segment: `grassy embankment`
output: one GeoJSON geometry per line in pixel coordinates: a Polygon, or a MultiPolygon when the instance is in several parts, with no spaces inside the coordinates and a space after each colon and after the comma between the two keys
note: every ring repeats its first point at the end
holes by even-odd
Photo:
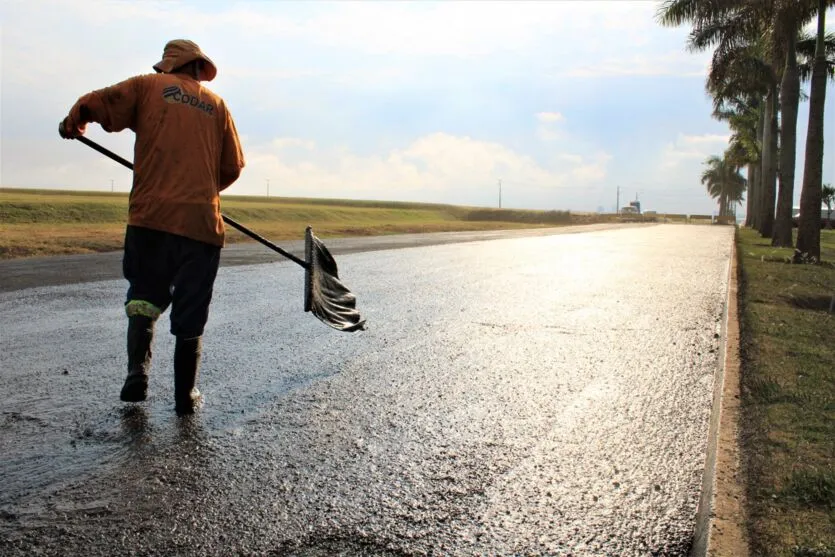
{"type": "Polygon", "coordinates": [[[737,238],[742,277],[741,287],[742,407],[743,452],[747,474],[749,527],[753,555],[835,557],[835,314],[828,312],[835,290],[835,231],[822,231],[822,265],[789,264],[793,250],[772,248],[769,241],[751,229],[739,229],[737,238]]]}
{"type": "MultiPolygon", "coordinates": [[[[222,196],[222,212],[260,234],[274,241],[303,238],[305,225],[311,225],[317,235],[322,238],[403,233],[545,227],[613,220],[613,216],[580,215],[562,211],[537,211],[503,210],[433,204],[342,200],[222,196]]],[[[88,192],[0,188],[0,259],[31,256],[118,250],[122,247],[128,200],[126,193],[88,192]]],[[[227,227],[228,243],[251,241],[241,233],[227,227]]]]}

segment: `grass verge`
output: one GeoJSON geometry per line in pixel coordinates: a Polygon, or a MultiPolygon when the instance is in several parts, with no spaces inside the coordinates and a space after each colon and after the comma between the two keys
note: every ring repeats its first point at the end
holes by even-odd
{"type": "Polygon", "coordinates": [[[791,265],[792,250],[774,248],[754,230],[740,228],[737,234],[741,271],[741,349],[742,445],[747,477],[751,547],[753,555],[835,557],[835,314],[828,312],[835,290],[835,231],[822,230],[822,265],[791,265]]]}
{"type": "MultiPolygon", "coordinates": [[[[609,221],[615,218],[611,215],[581,215],[563,211],[532,211],[467,207],[448,205],[376,201],[230,196],[223,195],[222,212],[263,236],[276,241],[303,238],[304,228],[310,224],[320,238],[406,233],[546,227],[609,221]]],[[[120,250],[122,246],[129,199],[126,193],[31,190],[0,188],[0,259],[34,256],[120,250]]],[[[250,238],[227,227],[227,243],[251,242],[250,238]]]]}

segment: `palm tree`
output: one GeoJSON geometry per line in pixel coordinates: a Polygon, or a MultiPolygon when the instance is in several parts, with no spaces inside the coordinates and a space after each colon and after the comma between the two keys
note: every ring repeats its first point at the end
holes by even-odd
{"type": "MultiPolygon", "coordinates": [[[[772,70],[764,59],[762,40],[752,44],[726,50],[723,57],[715,56],[707,80],[707,89],[713,100],[715,118],[727,122],[732,131],[731,142],[740,141],[745,144],[749,155],[746,159],[739,159],[740,164],[748,162],[748,186],[746,226],[760,229],[761,215],[755,208],[762,205],[760,172],[764,123],[762,107],[772,70]]],[[[799,81],[809,81],[814,54],[816,38],[801,32],[796,38],[796,55],[787,57],[780,94],[782,118],[780,145],[780,186],[773,243],[790,247],[792,230],[791,207],[793,198],[796,145],[796,120],[798,104],[804,97],[799,88],[799,81]]],[[[827,67],[830,78],[835,79],[835,34],[826,37],[827,67]]],[[[790,41],[788,52],[795,50],[790,41]]]]}
{"type": "Polygon", "coordinates": [[[731,162],[732,153],[726,152],[724,157],[712,156],[705,161],[706,168],[703,173],[701,179],[702,184],[706,186],[708,192],[712,198],[719,200],[719,216],[731,216],[731,205],[742,201],[746,185],[746,180],[739,172],[739,167],[731,162]]]}
{"type": "Polygon", "coordinates": [[[776,79],[771,78],[769,84],[769,92],[765,100],[763,143],[762,187],[759,210],[759,230],[762,237],[769,237],[773,235],[774,211],[776,200],[777,159],[778,143],[778,91],[776,79]]]}
{"type": "Polygon", "coordinates": [[[760,46],[755,44],[743,46],[726,51],[722,57],[714,57],[707,80],[706,89],[713,99],[713,118],[727,122],[732,132],[730,143],[739,142],[744,146],[747,156],[735,160],[740,166],[748,164],[748,195],[745,225],[759,229],[761,223],[763,144],[765,120],[765,98],[770,71],[760,55],[760,46]]]}
{"type": "Polygon", "coordinates": [[[760,111],[757,107],[757,99],[751,104],[737,101],[735,109],[714,111],[713,116],[718,119],[727,121],[732,132],[726,152],[726,160],[738,168],[747,167],[747,197],[746,220],[745,225],[749,226],[754,216],[752,199],[756,198],[756,191],[758,183],[758,174],[757,170],[760,162],[761,151],[757,136],[757,125],[760,119],[759,115],[760,111]]]}
{"type": "Polygon", "coordinates": [[[688,42],[688,50],[704,50],[715,45],[713,67],[731,51],[760,42],[766,46],[763,61],[770,67],[762,126],[762,176],[754,184],[757,209],[753,221],[763,237],[774,236],[778,139],[778,133],[782,133],[781,187],[775,243],[791,245],[790,233],[791,201],[793,196],[794,158],[791,151],[796,150],[796,117],[800,93],[798,81],[803,72],[797,65],[797,35],[804,22],[817,13],[818,28],[812,78],[803,183],[801,193],[801,221],[798,232],[798,250],[819,260],[820,248],[820,207],[823,155],[823,122],[827,68],[825,50],[825,9],[835,4],[834,0],[665,0],[658,11],[657,18],[662,25],[677,26],[689,21],[693,26],[688,42]],[[783,109],[783,130],[778,132],[778,110],[783,109]],[[785,90],[777,100],[781,83],[785,90]],[[786,243],[786,229],[790,237],[786,243]]]}
{"type": "Polygon", "coordinates": [[[796,49],[798,34],[805,23],[802,3],[793,0],[789,3],[782,2],[776,13],[774,31],[775,39],[785,47],[784,64],[780,89],[780,109],[781,117],[779,171],[779,189],[772,240],[772,245],[778,247],[792,247],[792,207],[794,195],[795,166],[797,135],[797,120],[800,97],[800,79],[796,49]]]}
{"type": "Polygon", "coordinates": [[[825,48],[825,17],[827,0],[818,0],[817,38],[810,92],[810,104],[803,180],[800,199],[800,213],[798,227],[797,252],[820,261],[820,211],[822,192],[823,142],[825,101],[827,80],[827,64],[825,48]]]}
{"type": "Polygon", "coordinates": [[[756,176],[754,215],[751,219],[763,237],[770,237],[772,233],[776,195],[776,183],[778,139],[778,105],[777,98],[779,81],[774,62],[775,43],[767,32],[774,20],[775,0],[666,0],[657,12],[661,25],[676,26],[688,21],[694,25],[686,45],[689,50],[703,50],[715,46],[708,85],[713,78],[719,81],[727,80],[732,73],[738,73],[738,77],[752,79],[753,74],[741,68],[758,66],[757,78],[765,88],[765,95],[760,176],[756,176]]]}
{"type": "Polygon", "coordinates": [[[747,168],[747,185],[746,226],[750,226],[753,216],[754,202],[751,198],[755,198],[760,184],[759,179],[759,169],[761,162],[761,147],[758,141],[757,132],[757,125],[760,119],[759,115],[761,111],[757,108],[752,108],[736,117],[731,118],[729,122],[732,132],[729,142],[728,152],[732,154],[731,162],[738,166],[747,168]]]}
{"type": "Polygon", "coordinates": [[[717,79],[729,79],[733,82],[745,81],[747,91],[757,91],[763,100],[760,168],[755,186],[755,195],[752,204],[754,212],[753,222],[764,238],[772,235],[775,207],[778,142],[778,93],[779,77],[774,65],[775,47],[769,30],[773,19],[775,0],[709,0],[703,4],[718,6],[722,9],[715,10],[713,21],[694,27],[689,40],[689,48],[702,50],[715,45],[707,88],[711,91],[711,81],[717,79]]]}
{"type": "MultiPolygon", "coordinates": [[[[798,65],[799,35],[804,25],[816,14],[820,0],[666,0],[658,11],[660,24],[671,26],[689,22],[694,26],[687,43],[688,50],[702,50],[715,46],[708,86],[714,95],[711,85],[716,73],[723,79],[728,79],[727,73],[749,73],[766,86],[760,176],[748,169],[753,180],[750,185],[749,206],[749,224],[754,225],[764,237],[772,237],[775,245],[791,245],[791,206],[794,193],[797,113],[800,96],[800,81],[806,72],[798,65]],[[738,61],[742,55],[759,60],[760,69],[742,67],[738,61]],[[777,192],[778,168],[780,184],[779,196],[777,192]],[[778,129],[778,114],[782,114],[781,124],[778,129]]],[[[834,0],[822,0],[826,6],[835,4],[834,0]]]]}
{"type": "MultiPolygon", "coordinates": [[[[731,138],[729,145],[725,152],[725,161],[738,171],[743,167],[747,167],[749,172],[753,166],[754,160],[748,146],[746,144],[746,140],[735,134],[731,138]]],[[[750,176],[746,179],[742,191],[736,192],[735,190],[728,193],[733,194],[728,196],[729,202],[733,204],[733,209],[729,209],[729,216],[735,216],[736,212],[735,205],[742,202],[742,192],[748,188],[751,181],[750,176]]]]}
{"type": "MultiPolygon", "coordinates": [[[[785,62],[780,89],[780,102],[781,124],[779,178],[780,182],[772,245],[782,247],[792,247],[792,208],[794,193],[798,106],[801,99],[800,83],[809,79],[816,46],[816,37],[810,39],[803,31],[803,27],[814,18],[817,2],[790,0],[780,0],[775,20],[774,32],[785,48],[785,62]]],[[[828,58],[835,47],[832,35],[825,38],[828,72],[831,78],[833,74],[832,60],[828,58]]]]}

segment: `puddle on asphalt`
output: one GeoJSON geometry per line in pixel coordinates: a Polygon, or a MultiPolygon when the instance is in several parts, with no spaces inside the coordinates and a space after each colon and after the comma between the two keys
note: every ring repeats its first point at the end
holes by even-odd
{"type": "Polygon", "coordinates": [[[150,463],[156,458],[174,456],[177,451],[199,452],[209,446],[212,438],[232,434],[238,429],[256,420],[277,401],[288,393],[335,374],[333,369],[303,377],[274,376],[259,389],[248,392],[231,393],[219,388],[216,393],[211,389],[204,393],[205,401],[201,409],[193,416],[177,417],[164,392],[140,404],[89,405],[84,408],[57,407],[47,399],[14,400],[0,414],[0,453],[2,457],[2,473],[0,477],[0,512],[13,515],[54,493],[72,486],[82,485],[92,479],[144,460],[150,463]]]}
{"type": "Polygon", "coordinates": [[[200,415],[178,418],[170,411],[145,407],[141,405],[127,405],[107,411],[69,418],[47,414],[36,415],[15,411],[6,411],[0,414],[0,449],[3,455],[3,472],[0,476],[0,511],[14,514],[13,506],[25,505],[28,498],[43,500],[45,495],[72,485],[83,483],[100,474],[156,454],[168,452],[171,446],[184,444],[198,446],[206,442],[207,437],[200,415]]]}

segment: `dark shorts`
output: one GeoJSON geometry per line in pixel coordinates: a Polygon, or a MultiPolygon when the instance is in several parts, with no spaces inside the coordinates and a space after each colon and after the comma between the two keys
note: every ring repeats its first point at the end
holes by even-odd
{"type": "Polygon", "coordinates": [[[124,249],[123,273],[129,284],[125,305],[129,315],[138,307],[140,312],[150,304],[161,314],[171,305],[171,333],[179,337],[190,338],[202,335],[207,320],[220,258],[220,247],[170,233],[134,226],[127,226],[124,249]]]}

